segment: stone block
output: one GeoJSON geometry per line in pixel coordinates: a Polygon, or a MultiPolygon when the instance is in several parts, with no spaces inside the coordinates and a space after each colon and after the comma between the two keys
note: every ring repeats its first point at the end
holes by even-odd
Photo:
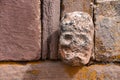
{"type": "Polygon", "coordinates": [[[43,5],[42,3],[43,8],[42,6],[43,9],[42,14],[43,12],[42,21],[43,26],[43,30],[42,33],[43,31],[42,40],[42,59],[47,59],[45,58],[53,59],[57,59],[58,57],[58,51],[59,35],[59,30],[60,14],[60,0],[43,0],[43,5]]]}
{"type": "Polygon", "coordinates": [[[120,76],[120,71],[119,73],[120,69],[119,71],[120,67],[119,65],[112,64],[108,64],[104,65],[100,64],[98,65],[92,65],[88,67],[84,67],[81,69],[79,71],[75,76],[73,79],[74,80],[119,80],[120,76]]]}
{"type": "Polygon", "coordinates": [[[92,16],[93,12],[92,13],[92,9],[90,5],[92,1],[93,3],[93,0],[62,0],[61,9],[62,17],[67,13],[76,11],[80,11],[88,13],[92,16]]]}
{"type": "Polygon", "coordinates": [[[40,58],[41,46],[41,31],[40,14],[40,0],[0,0],[0,61],[11,61],[9,60],[16,61],[21,61],[34,60],[38,60],[40,58]]]}
{"type": "Polygon", "coordinates": [[[102,62],[110,61],[108,62],[115,61],[120,61],[120,44],[119,46],[120,40],[120,1],[116,1],[112,0],[114,1],[109,1],[105,2],[107,1],[100,3],[98,3],[95,9],[95,21],[96,19],[95,24],[95,56],[97,61],[104,61],[102,62]]]}
{"type": "Polygon", "coordinates": [[[119,65],[111,64],[102,65],[102,64],[97,65],[96,63],[96,65],[86,66],[74,67],[66,65],[58,61],[56,62],[47,61],[45,62],[33,62],[25,63],[5,62],[7,63],[0,62],[0,80],[119,80],[120,76],[120,67],[119,65]]]}

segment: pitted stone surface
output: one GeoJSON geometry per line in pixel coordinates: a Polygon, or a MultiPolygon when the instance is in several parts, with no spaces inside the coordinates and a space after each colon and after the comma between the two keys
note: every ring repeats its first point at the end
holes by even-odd
{"type": "Polygon", "coordinates": [[[41,41],[41,37],[40,32],[41,32],[40,19],[40,0],[0,0],[0,61],[2,60],[7,61],[11,60],[16,61],[35,60],[38,60],[40,57],[41,41]]]}
{"type": "Polygon", "coordinates": [[[60,44],[60,48],[59,50],[62,58],[64,62],[65,62],[74,66],[77,66],[81,64],[87,64],[89,62],[91,55],[92,57],[93,41],[94,28],[93,24],[92,19],[89,14],[82,12],[71,12],[73,13],[68,13],[62,18],[61,25],[61,29],[60,44]]]}
{"type": "Polygon", "coordinates": [[[114,1],[109,1],[105,2],[107,1],[100,3],[98,3],[96,8],[95,11],[95,19],[96,17],[95,25],[96,23],[95,29],[96,27],[95,32],[95,56],[97,61],[104,61],[102,62],[110,61],[108,62],[115,61],[120,61],[120,44],[119,46],[120,42],[120,1],[116,1],[112,0],[114,1]]]}

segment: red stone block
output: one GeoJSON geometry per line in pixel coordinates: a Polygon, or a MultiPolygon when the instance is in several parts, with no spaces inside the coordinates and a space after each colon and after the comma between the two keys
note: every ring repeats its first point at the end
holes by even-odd
{"type": "Polygon", "coordinates": [[[43,5],[42,3],[43,7],[43,13],[42,11],[43,15],[42,23],[43,25],[43,34],[42,41],[43,39],[42,46],[42,59],[50,58],[51,59],[57,59],[58,55],[58,49],[59,37],[58,39],[59,35],[59,24],[60,20],[59,22],[60,18],[60,0],[43,0],[43,5]]]}
{"type": "Polygon", "coordinates": [[[40,44],[41,40],[40,41],[41,37],[40,31],[41,33],[40,18],[40,0],[0,0],[0,60],[9,61],[7,60],[19,61],[34,60],[38,60],[40,57],[40,50],[41,48],[40,44]]]}

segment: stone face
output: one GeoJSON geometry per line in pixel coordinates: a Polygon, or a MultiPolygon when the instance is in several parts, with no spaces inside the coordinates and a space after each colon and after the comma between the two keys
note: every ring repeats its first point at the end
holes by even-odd
{"type": "Polygon", "coordinates": [[[62,16],[63,16],[67,13],[77,11],[82,11],[88,13],[92,16],[92,8],[90,7],[90,3],[94,1],[92,0],[62,0],[61,11],[62,9],[62,16]]]}
{"type": "Polygon", "coordinates": [[[60,51],[59,49],[62,58],[64,62],[65,62],[72,65],[76,66],[82,64],[80,63],[85,64],[87,64],[89,62],[91,55],[92,57],[93,42],[94,28],[93,24],[92,19],[89,14],[88,14],[84,12],[71,12],[73,13],[68,13],[62,18],[61,23],[61,28],[60,45],[60,51]]]}
{"type": "Polygon", "coordinates": [[[43,30],[42,33],[43,31],[42,44],[42,59],[50,58],[51,59],[57,59],[58,55],[58,45],[59,37],[58,39],[59,35],[59,27],[60,11],[60,0],[43,0],[43,5],[42,3],[43,9],[43,17],[42,22],[43,26],[43,30]]]}
{"type": "Polygon", "coordinates": [[[41,47],[40,45],[41,41],[41,37],[40,32],[41,32],[40,19],[40,0],[0,0],[0,61],[2,60],[6,61],[10,60],[17,61],[36,60],[38,60],[40,57],[40,51],[41,47]]]}
{"type": "Polygon", "coordinates": [[[86,66],[82,67],[83,66],[79,67],[74,67],[66,65],[58,61],[59,62],[55,62],[47,61],[45,62],[37,62],[21,63],[16,63],[10,62],[4,63],[0,62],[0,80],[119,80],[120,76],[120,66],[118,65],[113,64],[101,65],[100,64],[98,65],[87,66],[86,68],[86,66]]]}
{"type": "Polygon", "coordinates": [[[97,61],[120,61],[120,44],[119,46],[120,40],[120,1],[116,1],[112,0],[114,1],[107,1],[99,3],[98,4],[95,10],[95,17],[96,19],[95,23],[96,27],[95,32],[95,56],[97,61]]]}

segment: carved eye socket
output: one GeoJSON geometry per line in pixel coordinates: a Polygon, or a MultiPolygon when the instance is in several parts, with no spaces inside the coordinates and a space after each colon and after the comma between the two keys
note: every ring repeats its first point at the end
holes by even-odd
{"type": "Polygon", "coordinates": [[[73,36],[68,34],[67,34],[63,37],[67,40],[71,40],[73,36]]]}

